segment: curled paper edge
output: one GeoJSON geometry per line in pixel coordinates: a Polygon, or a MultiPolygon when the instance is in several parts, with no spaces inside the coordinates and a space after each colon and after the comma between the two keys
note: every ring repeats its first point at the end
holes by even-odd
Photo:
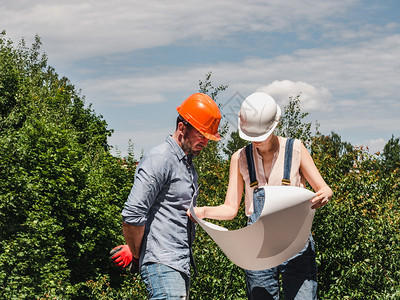
{"type": "Polygon", "coordinates": [[[259,219],[253,224],[243,228],[230,231],[223,227],[200,219],[195,214],[192,201],[189,209],[192,216],[196,221],[211,237],[230,260],[239,267],[250,270],[261,270],[271,268],[279,265],[294,256],[304,248],[310,235],[314,214],[310,200],[315,196],[315,193],[303,188],[291,186],[264,186],[265,194],[265,203],[259,219]]]}

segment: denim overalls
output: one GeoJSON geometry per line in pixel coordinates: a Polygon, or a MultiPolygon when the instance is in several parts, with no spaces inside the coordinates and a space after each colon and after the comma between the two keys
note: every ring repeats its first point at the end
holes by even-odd
{"type": "MultiPolygon", "coordinates": [[[[315,254],[314,241],[310,232],[309,239],[305,247],[297,254],[277,267],[259,271],[245,270],[247,291],[248,299],[279,299],[279,274],[282,274],[283,289],[285,300],[294,299],[303,300],[308,300],[317,299],[316,293],[317,289],[317,268],[315,260],[315,254]]],[[[265,200],[265,190],[262,188],[255,187],[253,194],[253,212],[248,219],[248,225],[252,224],[258,220],[263,209],[265,200]]],[[[284,176],[282,182],[285,185],[290,185],[290,172],[292,160],[293,139],[287,139],[284,164],[284,176]]],[[[252,143],[245,148],[250,178],[250,186],[253,187],[258,185],[255,173],[254,163],[252,155],[252,143]]]]}

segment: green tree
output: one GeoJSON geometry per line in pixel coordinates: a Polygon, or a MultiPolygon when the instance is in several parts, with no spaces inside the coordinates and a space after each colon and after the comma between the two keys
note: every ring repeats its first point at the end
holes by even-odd
{"type": "Polygon", "coordinates": [[[230,160],[230,158],[237,150],[242,148],[248,144],[249,142],[240,138],[238,129],[235,131],[231,132],[230,137],[226,144],[226,145],[223,149],[223,151],[227,156],[230,160]]]}
{"type": "Polygon", "coordinates": [[[222,85],[222,84],[216,87],[212,85],[211,79],[212,73],[210,70],[205,76],[205,77],[204,81],[200,80],[199,81],[199,92],[202,93],[209,95],[213,100],[217,102],[219,94],[224,91],[228,88],[228,85],[222,85]]]}
{"type": "MultiPolygon", "coordinates": [[[[245,289],[243,271],[232,263],[205,232],[199,227],[193,249],[195,259],[199,275],[193,281],[191,291],[191,295],[192,299],[215,299],[220,297],[216,295],[224,295],[225,299],[237,299],[241,297],[245,297],[245,289]]],[[[208,145],[194,161],[197,170],[199,175],[200,194],[197,202],[199,206],[206,205],[218,205],[224,202],[229,173],[229,161],[221,157],[223,146],[222,142],[209,141],[208,145]]],[[[211,81],[211,71],[205,77],[205,81],[199,81],[199,91],[208,95],[218,103],[218,95],[225,90],[229,87],[225,85],[214,86],[211,81]]],[[[228,124],[221,121],[219,131],[222,137],[226,135],[228,128],[228,124]]],[[[235,221],[228,223],[222,223],[226,227],[235,227],[242,219],[239,217],[235,221]]]]}
{"type": "Polygon", "coordinates": [[[398,299],[400,295],[400,270],[397,262],[400,257],[400,229],[399,184],[398,170],[389,176],[381,172],[375,167],[377,158],[369,154],[366,149],[357,148],[347,155],[353,155],[353,164],[349,171],[339,175],[335,170],[341,165],[337,161],[343,158],[316,160],[319,168],[323,170],[323,175],[330,184],[334,192],[334,197],[329,204],[318,210],[314,220],[313,231],[314,229],[317,251],[317,259],[319,267],[319,297],[323,299],[398,299]]]}
{"type": "Polygon", "coordinates": [[[294,97],[290,96],[289,99],[289,103],[283,108],[281,119],[277,126],[276,130],[276,134],[285,137],[296,138],[301,140],[308,149],[311,144],[311,138],[312,134],[311,130],[312,122],[304,122],[304,119],[310,114],[307,112],[302,112],[300,106],[300,94],[294,97]]]}
{"type": "MultiPolygon", "coordinates": [[[[212,173],[212,166],[221,162],[222,159],[221,154],[221,150],[222,146],[220,142],[210,140],[206,148],[202,150],[198,157],[196,157],[194,163],[199,174],[203,175],[202,178],[209,179],[205,175],[212,173]]],[[[205,80],[203,81],[199,80],[199,92],[209,95],[218,105],[218,97],[221,92],[225,91],[229,87],[226,85],[221,85],[214,87],[211,81],[212,72],[210,72],[205,75],[205,80]]],[[[218,133],[219,132],[222,138],[223,138],[227,131],[227,124],[223,124],[221,121],[218,133]]]]}
{"type": "Polygon", "coordinates": [[[383,171],[389,173],[394,171],[395,169],[400,167],[400,139],[396,138],[392,135],[391,139],[385,144],[382,154],[382,167],[383,171]]]}
{"type": "MultiPolygon", "coordinates": [[[[107,252],[116,245],[124,243],[121,228],[120,212],[132,185],[136,162],[131,141],[126,158],[110,156],[106,138],[112,133],[104,119],[96,114],[90,106],[85,106],[84,99],[66,77],[60,78],[53,68],[47,66],[47,57],[40,54],[40,40],[38,36],[30,49],[23,40],[16,48],[2,32],[0,40],[0,299],[146,299],[146,293],[142,283],[134,274],[110,268],[107,252]]],[[[317,167],[335,194],[330,203],[316,212],[313,226],[319,269],[319,299],[400,299],[400,271],[398,262],[400,258],[400,188],[398,160],[399,139],[392,137],[381,155],[371,155],[362,147],[353,147],[334,132],[329,135],[311,135],[309,123],[303,123],[306,114],[301,112],[298,103],[299,99],[294,98],[285,110],[282,128],[284,135],[312,141],[310,148],[317,167]]],[[[200,228],[193,248],[199,274],[192,282],[191,299],[246,299],[243,270],[231,263],[206,233],[200,228]]],[[[228,182],[229,160],[222,156],[221,143],[211,143],[195,161],[199,173],[200,193],[198,205],[217,205],[223,203],[228,182]]],[[[216,99],[226,86],[212,87],[210,71],[204,81],[199,81],[200,89],[216,99]]],[[[244,227],[246,219],[241,206],[238,217],[231,221],[215,222],[229,229],[244,227]]],[[[240,145],[233,134],[228,151],[233,151],[240,145]]]]}
{"type": "Polygon", "coordinates": [[[123,169],[121,161],[109,154],[107,140],[111,133],[101,116],[97,116],[90,106],[85,108],[84,99],[66,77],[60,78],[53,68],[47,65],[47,57],[40,54],[40,38],[36,36],[34,44],[29,49],[23,40],[16,48],[3,32],[0,39],[0,226],[0,298],[16,299],[48,297],[68,298],[85,294],[88,290],[85,282],[101,273],[109,272],[108,259],[104,252],[118,241],[122,242],[119,216],[122,205],[129,191],[132,179],[128,176],[134,167],[133,162],[123,169]]]}
{"type": "Polygon", "coordinates": [[[319,132],[314,136],[312,137],[311,154],[325,180],[326,180],[329,185],[334,185],[342,179],[346,174],[352,170],[358,158],[357,150],[349,143],[342,141],[341,136],[334,132],[329,135],[324,135],[319,132]]]}

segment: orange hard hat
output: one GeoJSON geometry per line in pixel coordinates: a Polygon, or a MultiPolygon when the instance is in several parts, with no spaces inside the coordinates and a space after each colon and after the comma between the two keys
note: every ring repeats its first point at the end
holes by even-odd
{"type": "Polygon", "coordinates": [[[190,96],[179,106],[177,108],[178,113],[190,124],[206,137],[208,139],[217,141],[221,139],[221,138],[218,132],[218,127],[220,122],[221,116],[219,109],[215,101],[211,99],[208,95],[201,93],[195,93],[190,96]]]}

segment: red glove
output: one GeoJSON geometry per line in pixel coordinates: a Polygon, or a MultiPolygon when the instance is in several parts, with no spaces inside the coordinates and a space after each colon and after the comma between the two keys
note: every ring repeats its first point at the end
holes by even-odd
{"type": "Polygon", "coordinates": [[[111,250],[110,253],[110,258],[114,265],[123,268],[127,268],[132,271],[137,271],[138,265],[139,264],[138,259],[134,258],[130,249],[128,245],[119,245],[111,250]]]}

